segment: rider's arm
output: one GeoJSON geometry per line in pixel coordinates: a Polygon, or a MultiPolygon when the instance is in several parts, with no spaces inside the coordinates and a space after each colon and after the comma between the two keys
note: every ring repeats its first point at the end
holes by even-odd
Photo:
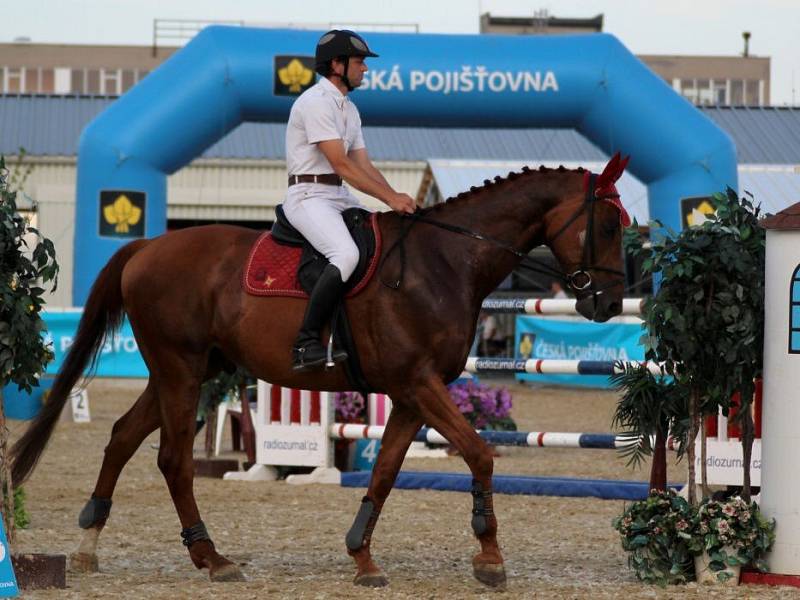
{"type": "Polygon", "coordinates": [[[382,201],[395,211],[410,213],[415,211],[415,204],[412,198],[406,194],[396,192],[386,181],[382,176],[376,178],[353,158],[349,157],[345,151],[343,141],[339,139],[319,141],[318,147],[330,164],[334,171],[348,183],[359,190],[382,201]]]}
{"type": "Polygon", "coordinates": [[[366,148],[360,148],[355,150],[351,150],[347,155],[351,158],[370,176],[379,183],[391,187],[388,182],[382,174],[374,165],[369,157],[366,148]]]}

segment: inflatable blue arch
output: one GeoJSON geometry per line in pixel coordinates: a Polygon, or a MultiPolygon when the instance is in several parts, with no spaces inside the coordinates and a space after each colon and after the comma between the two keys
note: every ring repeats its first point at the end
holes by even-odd
{"type": "MultiPolygon", "coordinates": [[[[655,75],[611,35],[531,36],[387,34],[371,33],[368,40],[381,58],[371,59],[368,78],[355,97],[366,125],[481,127],[559,127],[576,129],[609,154],[618,150],[633,157],[628,169],[648,186],[650,216],[671,227],[680,229],[680,199],[737,187],[735,146],[729,136],[655,75]]],[[[166,176],[177,171],[241,123],[248,121],[285,122],[295,95],[313,82],[313,51],[321,32],[210,26],[90,123],[83,132],[79,145],[73,298],[74,306],[83,305],[97,273],[117,249],[135,237],[152,237],[166,231],[166,176]]]]}

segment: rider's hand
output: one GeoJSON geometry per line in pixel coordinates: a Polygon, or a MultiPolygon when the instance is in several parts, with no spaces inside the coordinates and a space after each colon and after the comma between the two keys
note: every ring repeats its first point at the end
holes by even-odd
{"type": "Polygon", "coordinates": [[[387,204],[396,212],[400,214],[411,214],[415,212],[416,208],[416,202],[408,194],[402,193],[394,193],[388,200],[387,204]]]}

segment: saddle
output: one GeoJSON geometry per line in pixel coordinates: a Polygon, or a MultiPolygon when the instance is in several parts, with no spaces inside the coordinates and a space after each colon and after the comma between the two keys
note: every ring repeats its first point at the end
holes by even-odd
{"type": "MultiPolygon", "coordinates": [[[[242,283],[245,291],[249,294],[259,296],[277,296],[307,298],[328,262],[288,221],[280,204],[276,209],[276,220],[271,230],[261,235],[254,244],[249,254],[242,283]]],[[[342,213],[342,218],[359,250],[359,260],[356,269],[347,282],[344,297],[351,298],[362,291],[375,273],[381,252],[381,239],[375,214],[360,208],[349,208],[342,213]]],[[[370,388],[363,375],[348,320],[344,300],[334,310],[331,326],[335,344],[347,352],[348,358],[344,365],[346,375],[350,384],[366,396],[370,388]]]]}
{"type": "MultiPolygon", "coordinates": [[[[328,262],[286,219],[282,206],[278,205],[276,209],[276,220],[271,230],[260,235],[249,254],[243,280],[243,287],[248,294],[259,296],[282,296],[307,298],[328,262]]],[[[359,251],[359,263],[346,285],[346,297],[352,297],[361,292],[375,273],[381,248],[381,240],[375,214],[359,208],[353,208],[343,211],[342,217],[359,251]]]]}

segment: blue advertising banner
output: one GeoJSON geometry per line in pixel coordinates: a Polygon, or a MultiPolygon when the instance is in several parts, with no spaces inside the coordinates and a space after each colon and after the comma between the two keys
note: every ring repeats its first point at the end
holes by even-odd
{"type": "MultiPolygon", "coordinates": [[[[111,339],[106,339],[98,360],[96,375],[100,377],[148,377],[149,372],[141,356],[129,322],[126,317],[120,330],[111,339]]],[[[77,309],[61,311],[43,311],[42,316],[47,328],[46,341],[51,343],[56,358],[47,366],[46,374],[55,374],[60,367],[74,339],[82,312],[77,309]]]]}
{"type": "Polygon", "coordinates": [[[11,560],[11,555],[9,549],[6,535],[1,517],[0,517],[0,597],[17,597],[19,594],[18,586],[11,560]]]}
{"type": "MultiPolygon", "coordinates": [[[[600,361],[629,361],[644,360],[644,348],[638,343],[643,331],[638,320],[604,323],[595,323],[583,320],[569,320],[524,316],[517,316],[515,331],[515,358],[520,359],[538,358],[545,359],[600,361]]],[[[562,385],[604,388],[609,386],[608,376],[517,374],[517,380],[562,385]]]]}

